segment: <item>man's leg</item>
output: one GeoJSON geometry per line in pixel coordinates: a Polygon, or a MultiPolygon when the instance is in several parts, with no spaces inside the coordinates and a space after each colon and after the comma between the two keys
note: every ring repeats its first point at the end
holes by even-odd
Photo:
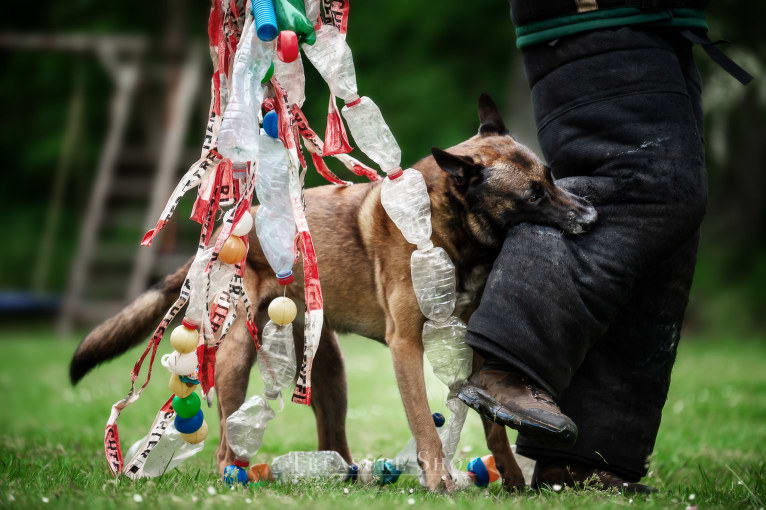
{"type": "MultiPolygon", "coordinates": [[[[538,388],[547,389],[555,399],[561,397],[591,350],[630,301],[634,289],[648,270],[678,250],[696,233],[705,207],[704,155],[695,117],[694,99],[689,97],[684,72],[673,44],[657,34],[628,28],[594,32],[564,39],[558,45],[541,47],[524,55],[531,86],[541,145],[555,175],[569,177],[561,181],[572,191],[591,200],[598,209],[600,220],[591,233],[571,238],[547,227],[520,225],[511,230],[488,281],[481,305],[469,323],[468,343],[513,372],[522,374],[538,388]]],[[[487,376],[473,382],[486,387],[494,379],[494,393],[501,401],[503,381],[487,376]]],[[[599,389],[608,401],[609,388],[602,384],[599,389]]],[[[529,384],[522,380],[508,395],[529,384]]],[[[534,427],[525,424],[519,429],[534,433],[534,427]]],[[[645,446],[633,444],[639,451],[645,446]]]]}
{"type": "MultiPolygon", "coordinates": [[[[559,401],[562,409],[580,426],[580,436],[572,449],[556,450],[540,444],[528,437],[520,436],[518,443],[519,452],[539,459],[533,484],[562,484],[580,481],[599,469],[609,470],[632,482],[644,477],[646,461],[652,452],[668,390],[682,323],[695,268],[699,233],[696,232],[666,259],[656,263],[636,282],[629,302],[614,320],[604,337],[591,349],[559,401]]],[[[689,44],[678,36],[667,34],[668,39],[673,43],[685,81],[698,136],[702,137],[701,83],[689,44]]]]}
{"type": "Polygon", "coordinates": [[[604,337],[592,347],[567,388],[559,398],[562,411],[577,423],[580,432],[575,446],[566,449],[552,448],[523,435],[518,436],[517,453],[539,460],[532,485],[576,482],[588,477],[594,468],[610,471],[630,482],[636,482],[645,475],[647,460],[653,449],[669,385],[682,323],[695,266],[698,237],[696,233],[668,259],[657,263],[634,287],[630,301],[615,319],[604,337]]]}

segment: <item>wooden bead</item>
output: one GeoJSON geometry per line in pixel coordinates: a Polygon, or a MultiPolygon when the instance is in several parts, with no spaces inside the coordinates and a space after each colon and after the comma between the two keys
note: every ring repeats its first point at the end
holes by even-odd
{"type": "Polygon", "coordinates": [[[198,345],[199,335],[197,329],[192,329],[183,324],[173,329],[170,336],[170,341],[172,348],[182,354],[186,354],[195,351],[198,345]]]}
{"type": "Polygon", "coordinates": [[[232,235],[225,242],[219,253],[219,260],[224,263],[229,264],[235,264],[241,262],[245,255],[246,249],[245,243],[239,237],[232,235]]]}
{"type": "Polygon", "coordinates": [[[268,315],[272,322],[281,326],[291,323],[296,318],[297,312],[296,304],[290,299],[286,297],[278,297],[271,301],[268,307],[268,315]]]}
{"type": "Polygon", "coordinates": [[[171,374],[169,385],[169,389],[172,393],[181,398],[185,398],[189,396],[195,389],[196,385],[182,382],[177,374],[171,374]]]}
{"type": "Polygon", "coordinates": [[[197,444],[205,440],[208,434],[208,424],[204,420],[200,428],[194,432],[189,434],[179,433],[182,439],[188,443],[193,444],[197,444]]]}
{"type": "Polygon", "coordinates": [[[237,224],[233,227],[232,231],[232,235],[239,237],[247,235],[251,230],[253,226],[253,218],[250,212],[245,212],[237,224]]]}
{"type": "Polygon", "coordinates": [[[192,392],[188,397],[182,398],[177,396],[173,397],[172,406],[177,415],[183,418],[190,418],[198,413],[201,408],[201,400],[196,392],[192,392]]]}

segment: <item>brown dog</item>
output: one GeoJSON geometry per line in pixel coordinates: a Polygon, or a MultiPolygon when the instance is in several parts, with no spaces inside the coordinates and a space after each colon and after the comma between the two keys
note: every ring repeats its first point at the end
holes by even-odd
{"type": "MultiPolygon", "coordinates": [[[[424,320],[415,297],[410,276],[410,256],[415,247],[407,242],[381,206],[379,183],[366,183],[347,187],[325,186],[305,190],[306,213],[317,253],[325,305],[323,333],[314,363],[312,403],[317,423],[319,449],[337,450],[347,461],[352,460],[345,436],[346,384],[341,352],[338,346],[336,332],[352,332],[387,344],[391,351],[397,382],[428,487],[435,490],[443,481],[447,489],[452,485],[442,461],[442,446],[428,407],[424,378],[421,333],[424,320]]],[[[444,248],[456,266],[458,299],[455,314],[467,322],[478,301],[489,271],[510,226],[524,221],[555,226],[571,233],[581,233],[596,220],[595,210],[586,202],[555,186],[549,171],[532,152],[509,136],[498,110],[488,95],[479,98],[480,133],[445,152],[437,149],[413,166],[423,174],[430,194],[434,245],[444,248]]],[[[90,333],[77,348],[69,372],[74,383],[96,364],[116,355],[144,338],[178,294],[189,263],[90,333]]],[[[243,320],[238,319],[216,357],[216,385],[221,423],[244,402],[249,374],[256,355],[243,320]]],[[[259,307],[258,325],[261,329],[265,321],[264,307],[282,292],[260,248],[255,232],[251,232],[245,283],[248,294],[259,307]]],[[[484,421],[488,447],[494,455],[506,488],[523,487],[524,480],[512,454],[504,427],[484,421]]],[[[217,457],[221,470],[233,460],[222,425],[217,457]]],[[[302,266],[297,262],[295,283],[287,287],[287,295],[298,302],[302,301],[302,266]]],[[[302,352],[302,326],[296,323],[296,352],[302,352]]]]}

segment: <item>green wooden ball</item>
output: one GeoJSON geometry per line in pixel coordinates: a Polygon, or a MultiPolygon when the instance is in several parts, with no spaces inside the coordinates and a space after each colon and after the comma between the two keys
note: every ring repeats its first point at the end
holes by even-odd
{"type": "Polygon", "coordinates": [[[172,406],[176,414],[182,418],[190,418],[196,415],[199,411],[201,407],[201,402],[200,398],[196,392],[192,392],[187,397],[183,398],[177,396],[173,397],[172,406]]]}

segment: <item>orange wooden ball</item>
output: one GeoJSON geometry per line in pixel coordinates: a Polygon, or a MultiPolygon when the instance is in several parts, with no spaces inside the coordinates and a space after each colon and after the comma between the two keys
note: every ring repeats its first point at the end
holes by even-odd
{"type": "Polygon", "coordinates": [[[230,236],[225,242],[219,253],[219,260],[224,263],[229,264],[235,264],[241,262],[246,253],[246,246],[240,237],[234,236],[230,236]]]}

